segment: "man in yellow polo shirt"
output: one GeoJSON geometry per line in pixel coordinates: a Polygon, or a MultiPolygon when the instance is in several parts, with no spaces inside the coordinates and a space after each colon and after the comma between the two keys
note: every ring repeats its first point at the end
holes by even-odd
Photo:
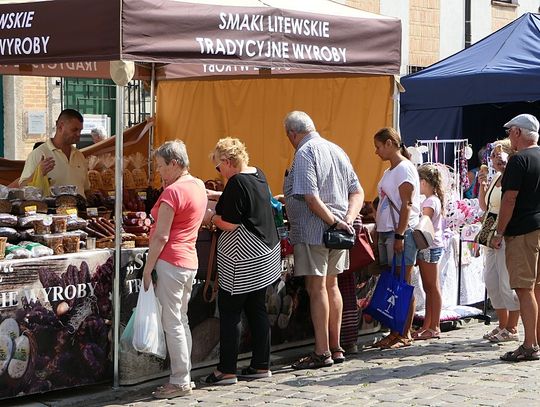
{"type": "Polygon", "coordinates": [[[85,196],[85,191],[89,189],[88,172],[88,167],[86,158],[74,145],[79,141],[81,132],[83,128],[83,117],[78,111],[71,109],[65,109],[60,114],[56,123],[56,131],[54,137],[49,139],[43,144],[31,152],[27,159],[22,173],[20,179],[20,186],[27,185],[31,180],[36,169],[40,166],[42,174],[49,177],[53,186],[58,185],[75,185],[80,195],[85,196]]]}

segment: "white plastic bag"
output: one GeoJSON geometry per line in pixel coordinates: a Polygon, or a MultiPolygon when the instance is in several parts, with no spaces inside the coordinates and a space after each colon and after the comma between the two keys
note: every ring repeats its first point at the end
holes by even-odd
{"type": "Polygon", "coordinates": [[[166,355],[166,346],[164,333],[161,320],[161,306],[154,292],[153,283],[146,292],[142,284],[139,293],[133,329],[133,338],[132,343],[134,348],[140,352],[152,354],[160,358],[165,359],[166,355]]]}

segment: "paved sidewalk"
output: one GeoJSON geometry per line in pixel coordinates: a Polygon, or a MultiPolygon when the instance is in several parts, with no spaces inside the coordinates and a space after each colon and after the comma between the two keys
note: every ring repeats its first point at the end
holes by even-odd
{"type": "MultiPolygon", "coordinates": [[[[517,347],[517,342],[501,345],[493,344],[481,339],[483,334],[495,325],[488,327],[481,323],[473,322],[441,335],[441,340],[417,342],[409,347],[397,350],[381,350],[369,348],[367,341],[372,342],[375,336],[361,337],[360,341],[364,342],[365,348],[355,355],[350,355],[346,363],[328,368],[310,371],[295,371],[285,364],[309,349],[294,350],[280,353],[276,358],[272,378],[250,381],[243,381],[233,386],[198,387],[192,396],[168,400],[153,400],[150,393],[158,385],[164,383],[164,379],[113,390],[104,386],[60,392],[20,400],[27,404],[5,404],[30,407],[47,405],[59,407],[76,406],[183,406],[259,406],[265,404],[276,406],[300,406],[313,407],[333,405],[348,406],[447,406],[451,405],[470,406],[540,406],[540,392],[537,387],[540,380],[540,362],[504,363],[498,359],[501,354],[517,347]]],[[[195,380],[208,371],[194,371],[195,380]]]]}

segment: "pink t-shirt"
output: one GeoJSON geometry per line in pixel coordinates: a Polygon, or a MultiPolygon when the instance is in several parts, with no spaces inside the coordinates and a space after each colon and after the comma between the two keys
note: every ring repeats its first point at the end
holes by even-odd
{"type": "Polygon", "coordinates": [[[433,214],[431,218],[434,229],[435,234],[433,244],[431,248],[443,247],[442,232],[442,209],[440,200],[437,196],[433,195],[424,200],[421,205],[421,208],[429,208],[433,209],[433,214]]]}
{"type": "MultiPolygon", "coordinates": [[[[158,211],[161,203],[166,203],[174,209],[174,217],[172,222],[168,241],[164,247],[158,258],[176,266],[196,270],[198,267],[198,259],[195,246],[198,235],[198,231],[203,220],[207,204],[207,198],[204,183],[199,179],[189,176],[190,177],[178,181],[167,187],[162,193],[150,213],[157,223],[158,219],[158,211]]],[[[151,229],[151,236],[155,228],[151,229]]]]}

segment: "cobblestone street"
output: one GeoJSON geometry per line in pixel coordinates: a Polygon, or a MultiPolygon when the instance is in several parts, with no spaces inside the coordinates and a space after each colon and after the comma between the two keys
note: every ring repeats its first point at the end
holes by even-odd
{"type": "MultiPolygon", "coordinates": [[[[492,344],[480,338],[488,328],[484,324],[473,322],[449,332],[443,333],[441,339],[428,342],[417,342],[408,348],[383,351],[369,348],[369,343],[375,336],[361,338],[365,348],[355,355],[350,355],[346,363],[323,369],[310,371],[294,371],[287,365],[275,365],[272,378],[250,381],[241,381],[237,385],[205,387],[198,385],[192,396],[168,400],[153,400],[150,394],[155,387],[166,381],[162,379],[112,391],[104,386],[36,397],[24,400],[27,406],[133,406],[183,406],[192,405],[215,406],[257,406],[268,404],[275,406],[326,406],[330,404],[344,406],[444,406],[448,405],[475,406],[540,406],[540,395],[537,387],[540,380],[540,362],[506,363],[499,361],[500,354],[518,347],[516,342],[503,345],[492,344]]],[[[283,363],[299,355],[307,349],[289,351],[287,356],[277,360],[283,363]]],[[[198,381],[205,371],[195,370],[193,379],[198,381]]]]}

